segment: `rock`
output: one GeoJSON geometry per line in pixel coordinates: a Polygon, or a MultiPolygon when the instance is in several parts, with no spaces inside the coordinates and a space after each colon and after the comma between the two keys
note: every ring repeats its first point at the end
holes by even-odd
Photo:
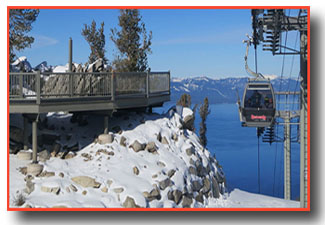
{"type": "Polygon", "coordinates": [[[156,147],[155,142],[149,142],[146,146],[145,150],[146,150],[151,153],[153,153],[157,152],[157,145],[156,147]]]}
{"type": "Polygon", "coordinates": [[[77,155],[73,152],[69,151],[64,157],[64,159],[70,159],[76,156],[77,155]]]}
{"type": "Polygon", "coordinates": [[[189,115],[187,115],[183,120],[183,127],[184,129],[193,130],[194,126],[194,121],[195,119],[193,114],[189,115]]]}
{"type": "Polygon", "coordinates": [[[133,168],[133,172],[135,175],[139,175],[139,170],[136,166],[134,167],[133,168]]]}
{"type": "Polygon", "coordinates": [[[70,193],[71,191],[69,187],[67,187],[65,188],[67,193],[70,193]]]}
{"type": "Polygon", "coordinates": [[[52,172],[44,171],[38,176],[41,177],[50,177],[55,176],[55,172],[52,172]]]}
{"type": "Polygon", "coordinates": [[[120,188],[114,188],[113,191],[118,194],[122,193],[124,190],[124,188],[122,187],[118,187],[120,188]]]}
{"type": "Polygon", "coordinates": [[[27,175],[24,179],[24,181],[29,182],[27,181],[31,181],[35,178],[31,175],[27,175]]]}
{"type": "Polygon", "coordinates": [[[219,198],[220,194],[219,186],[216,179],[213,177],[212,178],[212,196],[215,198],[219,198]]]}
{"type": "Polygon", "coordinates": [[[60,172],[59,175],[59,177],[63,178],[64,177],[64,173],[62,172],[60,172]]]}
{"type": "Polygon", "coordinates": [[[190,159],[190,163],[191,165],[195,165],[195,163],[193,159],[191,157],[190,159]]]}
{"type": "Polygon", "coordinates": [[[191,148],[186,149],[186,154],[189,156],[193,155],[195,153],[195,149],[194,151],[193,147],[189,147],[191,148]]]}
{"type": "Polygon", "coordinates": [[[84,161],[89,161],[93,159],[93,158],[90,154],[86,153],[82,153],[81,156],[85,158],[84,161]]]}
{"type": "Polygon", "coordinates": [[[179,203],[182,197],[182,192],[181,191],[176,189],[176,190],[173,191],[173,195],[174,201],[176,204],[180,204],[179,203]]]}
{"type": "Polygon", "coordinates": [[[198,192],[202,187],[202,185],[198,180],[194,180],[196,181],[193,181],[191,185],[192,185],[192,189],[194,192],[198,192]]]}
{"type": "Polygon", "coordinates": [[[152,178],[157,178],[158,176],[159,175],[156,174],[152,175],[152,178]]]}
{"type": "Polygon", "coordinates": [[[27,167],[20,167],[19,170],[19,172],[23,174],[24,175],[28,174],[27,173],[27,167]]]}
{"type": "Polygon", "coordinates": [[[132,145],[129,146],[136,152],[142,151],[146,148],[146,144],[142,144],[140,143],[136,140],[132,145]]]}
{"type": "Polygon", "coordinates": [[[32,160],[32,152],[30,151],[19,151],[17,154],[18,159],[23,160],[32,160]]]}
{"type": "Polygon", "coordinates": [[[183,208],[187,208],[191,207],[192,202],[193,202],[192,198],[189,197],[185,195],[183,195],[182,202],[182,206],[183,208]]]}
{"type": "Polygon", "coordinates": [[[86,195],[87,193],[87,191],[85,190],[81,192],[83,193],[81,194],[86,195]]]}
{"type": "Polygon", "coordinates": [[[175,133],[173,133],[172,136],[172,140],[176,141],[177,143],[178,139],[178,135],[175,133]]]}
{"type": "Polygon", "coordinates": [[[61,150],[61,145],[59,143],[55,143],[52,147],[51,156],[54,157],[55,157],[60,150],[61,150]]]}
{"type": "Polygon", "coordinates": [[[10,126],[9,132],[9,136],[10,140],[15,142],[18,143],[23,143],[23,130],[15,126],[10,126]]]}
{"type": "Polygon", "coordinates": [[[199,193],[195,198],[195,200],[203,204],[204,202],[203,194],[200,192],[199,193]]]}
{"type": "Polygon", "coordinates": [[[49,159],[50,159],[50,155],[51,156],[47,150],[43,150],[42,152],[38,153],[39,160],[42,162],[44,162],[49,159]]]}
{"type": "Polygon", "coordinates": [[[44,166],[40,164],[36,163],[30,163],[32,164],[28,164],[27,167],[27,174],[30,174],[34,176],[38,176],[43,170],[44,166]]]}
{"type": "Polygon", "coordinates": [[[60,192],[60,187],[53,187],[41,186],[41,190],[42,192],[51,193],[58,195],[60,192]]]}
{"type": "Polygon", "coordinates": [[[108,191],[108,188],[106,186],[102,188],[101,191],[105,193],[109,192],[108,191]]]}
{"type": "Polygon", "coordinates": [[[27,194],[31,194],[34,190],[35,188],[35,184],[29,180],[26,182],[26,186],[25,191],[27,194]]]}
{"type": "Polygon", "coordinates": [[[126,147],[126,139],[123,135],[120,140],[120,145],[126,147]]]}
{"type": "Polygon", "coordinates": [[[162,139],[161,143],[164,144],[169,145],[169,143],[166,137],[164,136],[162,139]]]}
{"type": "Polygon", "coordinates": [[[175,174],[176,170],[172,169],[168,171],[167,176],[170,178],[175,174]]]}
{"type": "Polygon", "coordinates": [[[162,137],[160,131],[157,135],[157,140],[160,142],[162,142],[162,137]]]}
{"type": "Polygon", "coordinates": [[[159,187],[162,191],[163,190],[172,184],[171,180],[169,179],[171,178],[166,178],[166,179],[159,182],[159,187]]]}
{"type": "Polygon", "coordinates": [[[126,208],[138,208],[141,206],[136,205],[136,204],[133,198],[132,198],[128,196],[127,195],[125,202],[124,200],[123,207],[126,208]]]}
{"type": "Polygon", "coordinates": [[[201,189],[202,193],[208,193],[209,192],[211,188],[211,182],[210,181],[206,176],[203,180],[203,188],[201,189]]]}
{"type": "Polygon", "coordinates": [[[107,134],[102,134],[98,136],[98,143],[101,144],[109,144],[113,142],[114,140],[114,135],[111,133],[107,134]]]}
{"type": "Polygon", "coordinates": [[[149,192],[151,193],[146,192],[143,192],[143,196],[149,201],[156,200],[154,199],[160,200],[161,198],[160,192],[158,188],[154,188],[154,189],[149,192]]]}
{"type": "Polygon", "coordinates": [[[102,185],[100,183],[95,181],[96,180],[92,178],[87,176],[76,176],[78,177],[74,177],[70,179],[79,185],[85,188],[91,187],[94,188],[98,188],[102,185]]]}
{"type": "Polygon", "coordinates": [[[166,167],[165,163],[164,163],[160,161],[158,161],[157,164],[159,167],[166,167]]]}
{"type": "Polygon", "coordinates": [[[79,190],[72,184],[70,184],[70,188],[73,192],[77,192],[79,190]]]}
{"type": "Polygon", "coordinates": [[[189,168],[189,173],[193,175],[197,175],[197,171],[195,167],[191,166],[189,168]]]}

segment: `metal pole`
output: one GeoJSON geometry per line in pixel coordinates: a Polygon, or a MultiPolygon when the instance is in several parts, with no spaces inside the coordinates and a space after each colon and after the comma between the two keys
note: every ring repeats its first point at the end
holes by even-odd
{"type": "Polygon", "coordinates": [[[308,172],[307,167],[307,128],[307,32],[300,32],[300,49],[301,53],[300,58],[300,73],[301,77],[300,98],[301,103],[300,120],[300,178],[300,204],[302,208],[307,208],[307,194],[308,196],[307,181],[308,177],[307,176],[308,172]]]}
{"type": "Polygon", "coordinates": [[[70,36],[69,43],[69,69],[68,67],[69,72],[72,72],[72,46],[73,42],[72,44],[72,39],[70,36]]]}
{"type": "Polygon", "coordinates": [[[287,115],[285,118],[285,122],[284,133],[285,131],[284,138],[284,199],[289,200],[291,199],[291,161],[290,163],[291,155],[291,134],[290,115],[287,115]]]}
{"type": "Polygon", "coordinates": [[[38,118],[36,118],[32,123],[32,146],[33,150],[32,159],[32,163],[37,163],[37,126],[38,118]]]}
{"type": "Polygon", "coordinates": [[[23,127],[24,125],[23,130],[23,138],[24,150],[27,150],[28,148],[28,118],[25,116],[23,116],[24,123],[23,127]]]}
{"type": "Polygon", "coordinates": [[[147,71],[146,78],[146,98],[149,98],[149,71],[147,71]]]}

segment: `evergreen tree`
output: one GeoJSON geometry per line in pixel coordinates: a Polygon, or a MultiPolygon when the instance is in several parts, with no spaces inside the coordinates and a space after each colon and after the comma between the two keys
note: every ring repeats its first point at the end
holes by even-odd
{"type": "Polygon", "coordinates": [[[148,35],[144,23],[141,21],[142,17],[141,17],[138,9],[122,9],[120,11],[119,22],[120,30],[115,29],[111,29],[111,34],[110,38],[114,43],[119,51],[119,55],[113,62],[113,66],[116,71],[123,72],[141,72],[149,70],[147,55],[151,52],[150,46],[151,44],[152,34],[151,30],[148,35]]]}
{"type": "Polygon", "coordinates": [[[91,51],[88,62],[91,63],[95,62],[97,59],[102,58],[106,64],[108,60],[105,56],[105,43],[104,26],[104,22],[101,23],[100,28],[99,27],[97,31],[96,25],[96,21],[95,23],[94,19],[89,27],[87,24],[84,24],[84,28],[83,28],[81,33],[84,37],[85,39],[88,43],[90,47],[91,51]]]}
{"type": "Polygon", "coordinates": [[[181,106],[190,108],[191,106],[191,96],[188,94],[184,93],[180,98],[177,103],[177,105],[181,105],[181,106]]]}
{"type": "Polygon", "coordinates": [[[31,9],[10,9],[9,14],[9,57],[11,63],[14,61],[17,56],[16,55],[15,51],[20,51],[27,47],[31,47],[31,45],[34,41],[34,37],[25,35],[32,30],[32,24],[36,19],[39,14],[39,10],[31,9]]]}
{"type": "Polygon", "coordinates": [[[201,119],[199,134],[200,141],[203,146],[205,147],[207,146],[207,142],[206,133],[207,132],[206,121],[208,114],[210,113],[209,106],[208,98],[207,97],[204,99],[204,103],[201,106],[199,110],[200,115],[201,119]]]}

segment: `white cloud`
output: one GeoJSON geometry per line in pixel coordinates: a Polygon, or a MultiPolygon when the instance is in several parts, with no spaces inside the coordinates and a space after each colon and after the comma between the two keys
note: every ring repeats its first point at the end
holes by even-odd
{"type": "Polygon", "coordinates": [[[40,48],[53,45],[57,44],[59,41],[53,38],[43,35],[35,35],[33,36],[34,38],[34,42],[31,47],[34,48],[40,48]]]}

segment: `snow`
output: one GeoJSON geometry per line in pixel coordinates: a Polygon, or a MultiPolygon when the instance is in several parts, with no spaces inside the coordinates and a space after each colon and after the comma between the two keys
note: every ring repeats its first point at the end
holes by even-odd
{"type": "MultiPolygon", "coordinates": [[[[210,176],[217,173],[224,174],[216,164],[216,160],[211,157],[210,152],[202,147],[196,134],[188,130],[183,130],[181,120],[194,112],[188,108],[183,108],[180,115],[171,110],[165,114],[139,114],[130,112],[126,115],[117,117],[110,121],[110,130],[118,124],[123,132],[114,133],[114,142],[107,144],[101,144],[93,140],[102,130],[102,117],[94,116],[88,116],[89,125],[83,127],[70,123],[71,114],[59,113],[50,113],[46,115],[49,126],[54,126],[55,131],[40,131],[42,132],[52,132],[60,135],[60,143],[64,146],[71,146],[77,142],[81,149],[76,152],[76,156],[69,159],[63,159],[56,157],[51,157],[48,161],[38,163],[44,165],[44,171],[55,172],[55,176],[45,177],[38,176],[31,179],[34,184],[34,191],[27,195],[24,190],[26,186],[25,177],[19,170],[31,162],[18,159],[18,155],[10,154],[9,158],[10,172],[9,182],[10,207],[16,208],[15,201],[22,194],[25,198],[25,203],[22,207],[79,207],[93,208],[123,207],[123,203],[127,197],[133,198],[136,204],[141,207],[183,207],[168,198],[168,191],[175,190],[191,189],[191,183],[200,179],[197,175],[189,174],[188,170],[192,160],[200,159],[204,167],[211,166],[210,176]],[[159,182],[167,178],[170,170],[175,170],[175,174],[170,178],[173,184],[160,192],[161,198],[150,201],[146,200],[142,192],[151,192],[154,187],[159,186],[159,182]],[[156,154],[145,151],[134,152],[130,145],[136,140],[141,143],[154,142],[157,147],[156,154]],[[100,188],[84,187],[71,180],[78,176],[87,176],[100,183],[100,188]],[[59,188],[59,193],[50,193],[42,191],[42,186],[51,189],[59,188]],[[164,144],[157,140],[158,133],[167,140],[169,144],[164,144]],[[189,156],[186,150],[192,146],[195,150],[195,154],[189,156]],[[126,146],[119,144],[122,136],[126,139],[126,146]],[[138,167],[139,175],[134,174],[134,167],[138,167]],[[72,191],[71,184],[77,188],[76,192],[72,191]],[[172,140],[175,133],[178,140],[172,140]],[[69,134],[71,138],[65,138],[69,134]]],[[[193,201],[191,207],[281,207],[300,207],[298,202],[288,201],[266,196],[253,194],[236,189],[229,194],[225,193],[214,199],[212,196],[204,197],[204,203],[193,201]]],[[[22,126],[21,116],[13,114],[10,118],[11,125],[22,126]]]]}

